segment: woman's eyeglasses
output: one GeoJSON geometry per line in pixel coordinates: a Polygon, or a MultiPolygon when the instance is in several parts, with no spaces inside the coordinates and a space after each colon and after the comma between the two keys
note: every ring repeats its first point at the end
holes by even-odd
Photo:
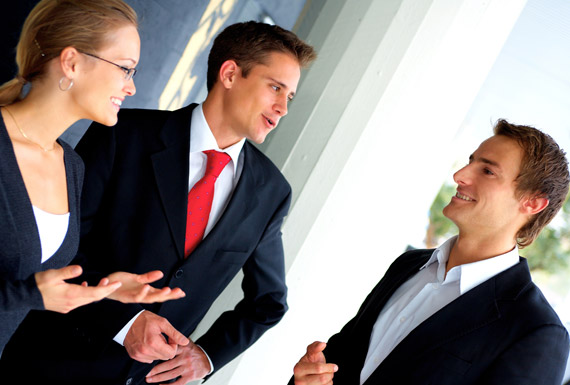
{"type": "Polygon", "coordinates": [[[129,81],[130,80],[136,75],[137,71],[135,68],[128,68],[115,63],[97,56],[89,53],[78,51],[81,53],[92,57],[103,61],[113,65],[121,69],[125,74],[125,80],[129,81]]]}

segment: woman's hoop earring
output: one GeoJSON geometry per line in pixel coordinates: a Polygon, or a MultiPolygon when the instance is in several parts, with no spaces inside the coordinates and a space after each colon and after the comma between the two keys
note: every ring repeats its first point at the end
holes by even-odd
{"type": "Polygon", "coordinates": [[[73,79],[68,79],[69,81],[69,85],[65,88],[62,87],[63,82],[67,79],[64,75],[60,80],[59,83],[59,89],[62,91],[67,91],[72,88],[74,84],[73,79]]]}

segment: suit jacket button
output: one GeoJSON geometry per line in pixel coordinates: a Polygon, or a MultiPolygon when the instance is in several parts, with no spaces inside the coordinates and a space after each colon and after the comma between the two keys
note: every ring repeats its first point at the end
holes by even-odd
{"type": "Polygon", "coordinates": [[[131,384],[133,380],[132,378],[128,378],[126,381],[125,385],[129,385],[131,384]]]}
{"type": "Polygon", "coordinates": [[[181,278],[183,274],[183,269],[180,269],[176,271],[175,274],[175,278],[181,278]]]}

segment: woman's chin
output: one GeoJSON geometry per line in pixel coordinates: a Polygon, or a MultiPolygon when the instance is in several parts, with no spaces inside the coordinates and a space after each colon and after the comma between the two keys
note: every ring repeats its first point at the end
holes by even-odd
{"type": "Polygon", "coordinates": [[[96,122],[106,126],[113,126],[118,122],[118,118],[116,114],[113,114],[115,115],[103,117],[105,118],[94,119],[96,122]]]}

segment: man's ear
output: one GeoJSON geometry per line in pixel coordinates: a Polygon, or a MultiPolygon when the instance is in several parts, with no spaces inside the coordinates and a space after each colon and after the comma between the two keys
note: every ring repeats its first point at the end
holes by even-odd
{"type": "Polygon", "coordinates": [[[542,197],[524,197],[521,202],[521,209],[524,214],[531,215],[538,214],[548,206],[549,202],[548,198],[542,197]]]}
{"type": "Polygon", "coordinates": [[[67,47],[62,50],[60,54],[59,59],[60,68],[65,76],[69,79],[75,79],[78,71],[77,67],[79,59],[79,52],[76,48],[72,47],[67,47]]]}
{"type": "Polygon", "coordinates": [[[240,74],[241,69],[234,60],[226,60],[221,66],[219,72],[219,79],[224,88],[229,89],[232,87],[235,82],[236,77],[240,74]]]}

